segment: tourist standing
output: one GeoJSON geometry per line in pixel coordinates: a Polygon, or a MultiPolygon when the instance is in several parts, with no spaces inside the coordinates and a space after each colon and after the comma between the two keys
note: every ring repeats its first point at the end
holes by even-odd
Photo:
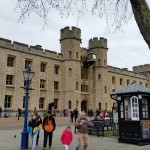
{"type": "Polygon", "coordinates": [[[49,110],[47,113],[47,116],[44,117],[43,122],[44,135],[43,150],[45,150],[47,146],[47,141],[49,137],[49,148],[51,148],[52,144],[53,132],[55,129],[56,128],[55,119],[52,114],[52,111],[49,110]]]}

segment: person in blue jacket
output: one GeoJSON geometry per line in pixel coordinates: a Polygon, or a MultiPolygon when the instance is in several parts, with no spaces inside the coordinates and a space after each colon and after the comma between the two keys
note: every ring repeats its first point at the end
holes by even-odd
{"type": "Polygon", "coordinates": [[[28,125],[28,130],[31,136],[32,140],[32,150],[35,150],[37,136],[40,131],[42,127],[42,125],[40,119],[37,120],[36,117],[36,115],[33,115],[33,116],[29,122],[28,125]]]}

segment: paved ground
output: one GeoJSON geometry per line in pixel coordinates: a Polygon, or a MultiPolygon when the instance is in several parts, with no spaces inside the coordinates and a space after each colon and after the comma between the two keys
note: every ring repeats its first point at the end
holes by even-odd
{"type": "MultiPolygon", "coordinates": [[[[0,150],[20,150],[21,140],[21,134],[23,126],[23,123],[24,119],[22,118],[18,122],[17,118],[13,117],[8,117],[10,118],[0,118],[0,150]],[[14,135],[16,135],[16,138],[14,138],[14,135]]],[[[150,150],[150,145],[141,146],[133,145],[134,144],[118,143],[118,142],[117,138],[103,137],[99,137],[89,135],[89,145],[88,150],[150,150]]],[[[70,125],[69,118],[60,117],[56,117],[57,128],[56,129],[54,133],[53,140],[52,150],[64,150],[64,146],[62,145],[60,141],[60,137],[62,132],[69,123],[70,125]]],[[[74,138],[72,143],[70,146],[70,150],[75,150],[75,148],[77,144],[77,134],[74,134],[74,126],[75,125],[71,124],[74,138]]],[[[43,131],[41,131],[40,135],[39,144],[36,150],[42,150],[43,140],[43,131]]],[[[29,139],[29,149],[31,149],[31,139],[29,139]]]]}

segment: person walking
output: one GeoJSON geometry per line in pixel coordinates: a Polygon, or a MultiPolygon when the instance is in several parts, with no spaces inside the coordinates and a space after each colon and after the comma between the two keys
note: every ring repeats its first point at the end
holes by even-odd
{"type": "Polygon", "coordinates": [[[67,127],[63,132],[60,139],[62,143],[65,147],[65,150],[69,150],[69,145],[71,144],[73,137],[71,129],[71,126],[67,126],[67,127]]]}
{"type": "Polygon", "coordinates": [[[42,127],[42,125],[39,118],[37,121],[36,116],[37,115],[33,115],[33,116],[29,122],[28,125],[28,132],[30,133],[32,140],[32,150],[35,150],[37,135],[38,135],[38,131],[39,133],[42,127]]]}
{"type": "Polygon", "coordinates": [[[21,109],[19,107],[18,109],[18,120],[20,120],[21,113],[21,109]]]}
{"type": "Polygon", "coordinates": [[[76,148],[76,150],[86,150],[88,146],[88,132],[87,130],[88,126],[93,126],[93,123],[90,121],[89,121],[85,118],[86,114],[85,112],[82,112],[79,117],[78,117],[76,121],[75,126],[78,130],[78,140],[79,144],[76,148]]]}
{"type": "Polygon", "coordinates": [[[0,105],[0,119],[1,117],[2,111],[2,107],[0,105]]]}
{"type": "Polygon", "coordinates": [[[74,113],[75,112],[71,110],[70,113],[70,122],[73,123],[74,113]]]}
{"type": "MultiPolygon", "coordinates": [[[[40,123],[42,126],[42,120],[40,116],[40,114],[39,116],[37,113],[36,118],[40,123]]],[[[38,144],[39,138],[40,132],[40,130],[37,135],[36,144],[37,146],[38,144]]]]}
{"type": "Polygon", "coordinates": [[[47,113],[47,117],[46,115],[43,120],[43,122],[42,126],[43,124],[44,134],[43,149],[44,150],[46,149],[47,145],[47,140],[49,137],[49,147],[50,149],[52,145],[53,131],[55,130],[56,126],[55,119],[52,114],[52,111],[49,110],[47,113]]]}

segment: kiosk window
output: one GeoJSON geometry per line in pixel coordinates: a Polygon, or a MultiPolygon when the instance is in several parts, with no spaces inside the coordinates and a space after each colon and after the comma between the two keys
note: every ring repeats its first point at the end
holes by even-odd
{"type": "Polygon", "coordinates": [[[142,118],[149,118],[148,107],[148,102],[146,98],[143,98],[142,101],[142,118]]]}

